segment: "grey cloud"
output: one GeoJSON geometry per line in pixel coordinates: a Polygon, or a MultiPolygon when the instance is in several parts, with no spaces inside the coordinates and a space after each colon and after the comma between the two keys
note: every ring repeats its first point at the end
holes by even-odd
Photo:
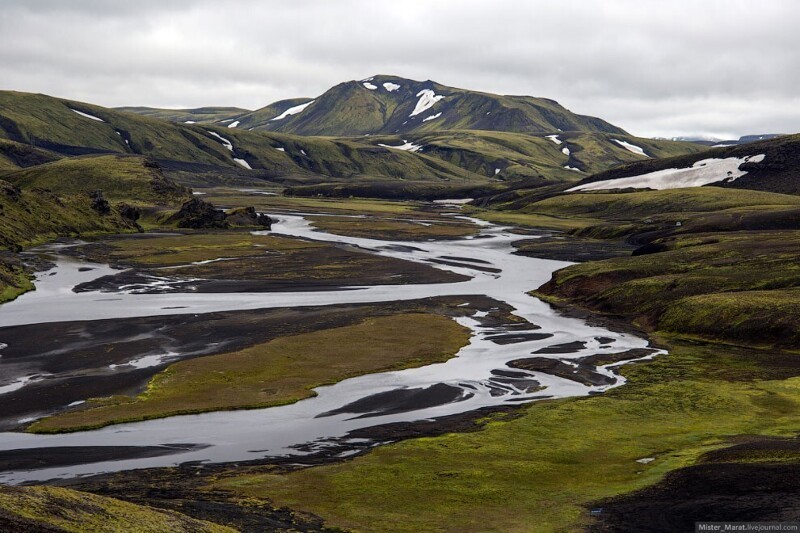
{"type": "Polygon", "coordinates": [[[800,17],[800,4],[791,0],[727,1],[586,0],[579,2],[515,0],[441,0],[437,2],[418,0],[314,0],[276,1],[146,0],[134,2],[110,2],[99,0],[41,1],[0,0],[0,82],[5,89],[41,92],[107,105],[197,106],[230,105],[255,108],[282,98],[317,95],[337,82],[384,73],[505,94],[528,94],[556,99],[576,112],[600,116],[637,134],[667,136],[688,133],[736,134],[800,130],[796,87],[800,86],[800,37],[794,28],[800,17]]]}

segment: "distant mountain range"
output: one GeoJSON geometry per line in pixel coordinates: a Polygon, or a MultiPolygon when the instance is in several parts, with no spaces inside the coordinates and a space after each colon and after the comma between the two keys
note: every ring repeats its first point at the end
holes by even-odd
{"type": "Polygon", "coordinates": [[[664,138],[655,138],[659,140],[671,140],[676,141],[691,142],[708,146],[718,147],[725,146],[730,146],[772,139],[786,134],[757,134],[755,135],[745,135],[736,140],[724,139],[707,136],[683,136],[673,137],[668,139],[664,138]]]}
{"type": "Polygon", "coordinates": [[[429,80],[421,82],[395,76],[377,75],[358,81],[348,81],[335,86],[316,98],[299,98],[280,101],[255,111],[246,112],[233,108],[203,108],[188,110],[170,110],[130,107],[119,109],[179,122],[200,123],[214,122],[234,128],[262,131],[271,131],[303,135],[347,136],[461,130],[501,131],[519,133],[551,133],[561,131],[576,131],[627,134],[624,130],[598,118],[575,114],[553,100],[526,96],[505,96],[449,87],[429,80]],[[224,109],[230,109],[226,116],[224,109]]]}
{"type": "Polygon", "coordinates": [[[313,100],[303,98],[280,101],[253,112],[228,106],[178,110],[143,108],[112,109],[49,96],[0,90],[0,150],[0,171],[19,169],[68,156],[119,154],[148,156],[158,161],[167,175],[190,185],[267,180],[288,184],[317,183],[327,181],[400,180],[467,183],[499,181],[524,178],[540,183],[576,182],[583,177],[626,162],[679,155],[703,150],[702,146],[691,143],[636,138],[600,119],[575,114],[551,100],[520,96],[502,96],[450,88],[431,82],[417,82],[394,76],[376,76],[363,81],[341,83],[313,100]]]}

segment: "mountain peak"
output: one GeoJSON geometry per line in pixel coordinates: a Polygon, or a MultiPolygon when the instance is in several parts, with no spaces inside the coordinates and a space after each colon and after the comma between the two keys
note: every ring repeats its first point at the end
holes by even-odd
{"type": "Polygon", "coordinates": [[[600,132],[626,134],[623,130],[598,118],[579,115],[567,110],[554,100],[527,96],[506,96],[445,86],[433,80],[418,81],[390,74],[378,74],[361,79],[340,83],[314,99],[313,103],[293,114],[280,120],[264,119],[269,114],[279,115],[280,108],[277,103],[237,119],[245,128],[305,135],[350,136],[385,134],[399,134],[445,130],[472,130],[503,131],[519,133],[553,133],[561,131],[600,132]]]}

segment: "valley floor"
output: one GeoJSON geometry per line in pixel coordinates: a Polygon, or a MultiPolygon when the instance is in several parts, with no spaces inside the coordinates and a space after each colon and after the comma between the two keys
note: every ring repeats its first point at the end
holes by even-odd
{"type": "MultiPolygon", "coordinates": [[[[621,338],[645,335],[666,354],[617,367],[618,362],[640,355],[609,349],[572,362],[566,357],[580,347],[543,338],[539,354],[508,365],[596,385],[604,377],[590,370],[609,365],[626,383],[597,394],[499,406],[440,418],[371,427],[357,436],[383,444],[348,455],[318,454],[299,465],[296,459],[184,465],[57,481],[52,484],[90,492],[96,510],[153,521],[179,520],[169,527],[212,531],[217,525],[248,531],[275,529],[381,531],[670,531],[691,529],[696,520],[792,520],[798,517],[800,402],[796,236],[790,227],[752,223],[766,205],[790,212],[797,204],[793,197],[724,193],[706,190],[652,195],[570,195],[517,210],[479,212],[490,220],[571,231],[571,235],[517,229],[520,255],[586,262],[560,270],[536,294],[557,308],[562,317],[576,317],[621,338]],[[633,256],[623,237],[664,230],[633,256]],[[656,196],[659,202],[650,210],[632,211],[656,196]]],[[[5,395],[0,415],[7,427],[33,413],[54,413],[28,427],[29,432],[59,432],[184,413],[284,404],[313,394],[311,388],[355,375],[448,361],[470,338],[452,318],[486,313],[487,328],[518,323],[508,307],[488,298],[450,296],[406,301],[184,315],[169,322],[157,317],[12,326],[0,329],[4,361],[31,362],[42,349],[72,354],[75,367],[42,367],[38,370],[65,376],[55,388],[45,381],[5,395]],[[98,371],[158,346],[194,356],[159,366],[132,369],[111,380],[98,371]],[[58,407],[85,399],[87,390],[96,398],[63,411],[58,407]]],[[[113,292],[126,284],[146,294],[170,293],[152,278],[180,274],[201,292],[336,288],[365,283],[431,284],[460,281],[459,274],[327,243],[237,232],[190,232],[186,234],[103,238],[68,252],[97,262],[129,266],[136,275],[113,273],[83,288],[113,292]]],[[[253,205],[270,213],[302,212],[330,234],[404,241],[411,247],[478,235],[480,225],[445,214],[457,208],[426,203],[288,198],[224,189],[205,191],[219,206],[253,205]]],[[[70,528],[81,514],[55,520],[49,511],[76,496],[66,488],[0,489],[0,523],[70,528]],[[15,509],[22,504],[37,510],[22,515],[15,509]]],[[[68,464],[59,453],[0,454],[0,471],[68,464]]],[[[516,333],[530,336],[539,330],[521,328],[516,333]]]]}

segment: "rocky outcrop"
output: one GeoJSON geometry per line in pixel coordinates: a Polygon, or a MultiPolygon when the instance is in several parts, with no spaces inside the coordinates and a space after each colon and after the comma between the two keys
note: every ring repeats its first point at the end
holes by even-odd
{"type": "Polygon", "coordinates": [[[231,226],[252,226],[261,227],[265,229],[270,229],[273,221],[268,215],[257,212],[254,207],[244,207],[230,210],[226,214],[226,219],[231,226]]]}
{"type": "Polygon", "coordinates": [[[96,212],[102,216],[109,215],[111,212],[111,207],[108,201],[104,198],[102,190],[97,190],[87,193],[91,201],[91,208],[96,212]]]}
{"type": "Polygon", "coordinates": [[[0,180],[0,195],[10,200],[15,201],[19,201],[21,194],[21,190],[16,186],[4,180],[0,180]]]}
{"type": "Polygon", "coordinates": [[[140,208],[131,205],[126,203],[120,203],[117,207],[118,212],[119,212],[121,217],[132,222],[136,222],[141,216],[141,212],[140,208]]]}
{"type": "Polygon", "coordinates": [[[216,208],[211,204],[198,198],[193,198],[183,204],[179,211],[167,219],[167,223],[174,223],[180,228],[206,229],[210,228],[227,229],[229,226],[224,212],[216,208]]]}

